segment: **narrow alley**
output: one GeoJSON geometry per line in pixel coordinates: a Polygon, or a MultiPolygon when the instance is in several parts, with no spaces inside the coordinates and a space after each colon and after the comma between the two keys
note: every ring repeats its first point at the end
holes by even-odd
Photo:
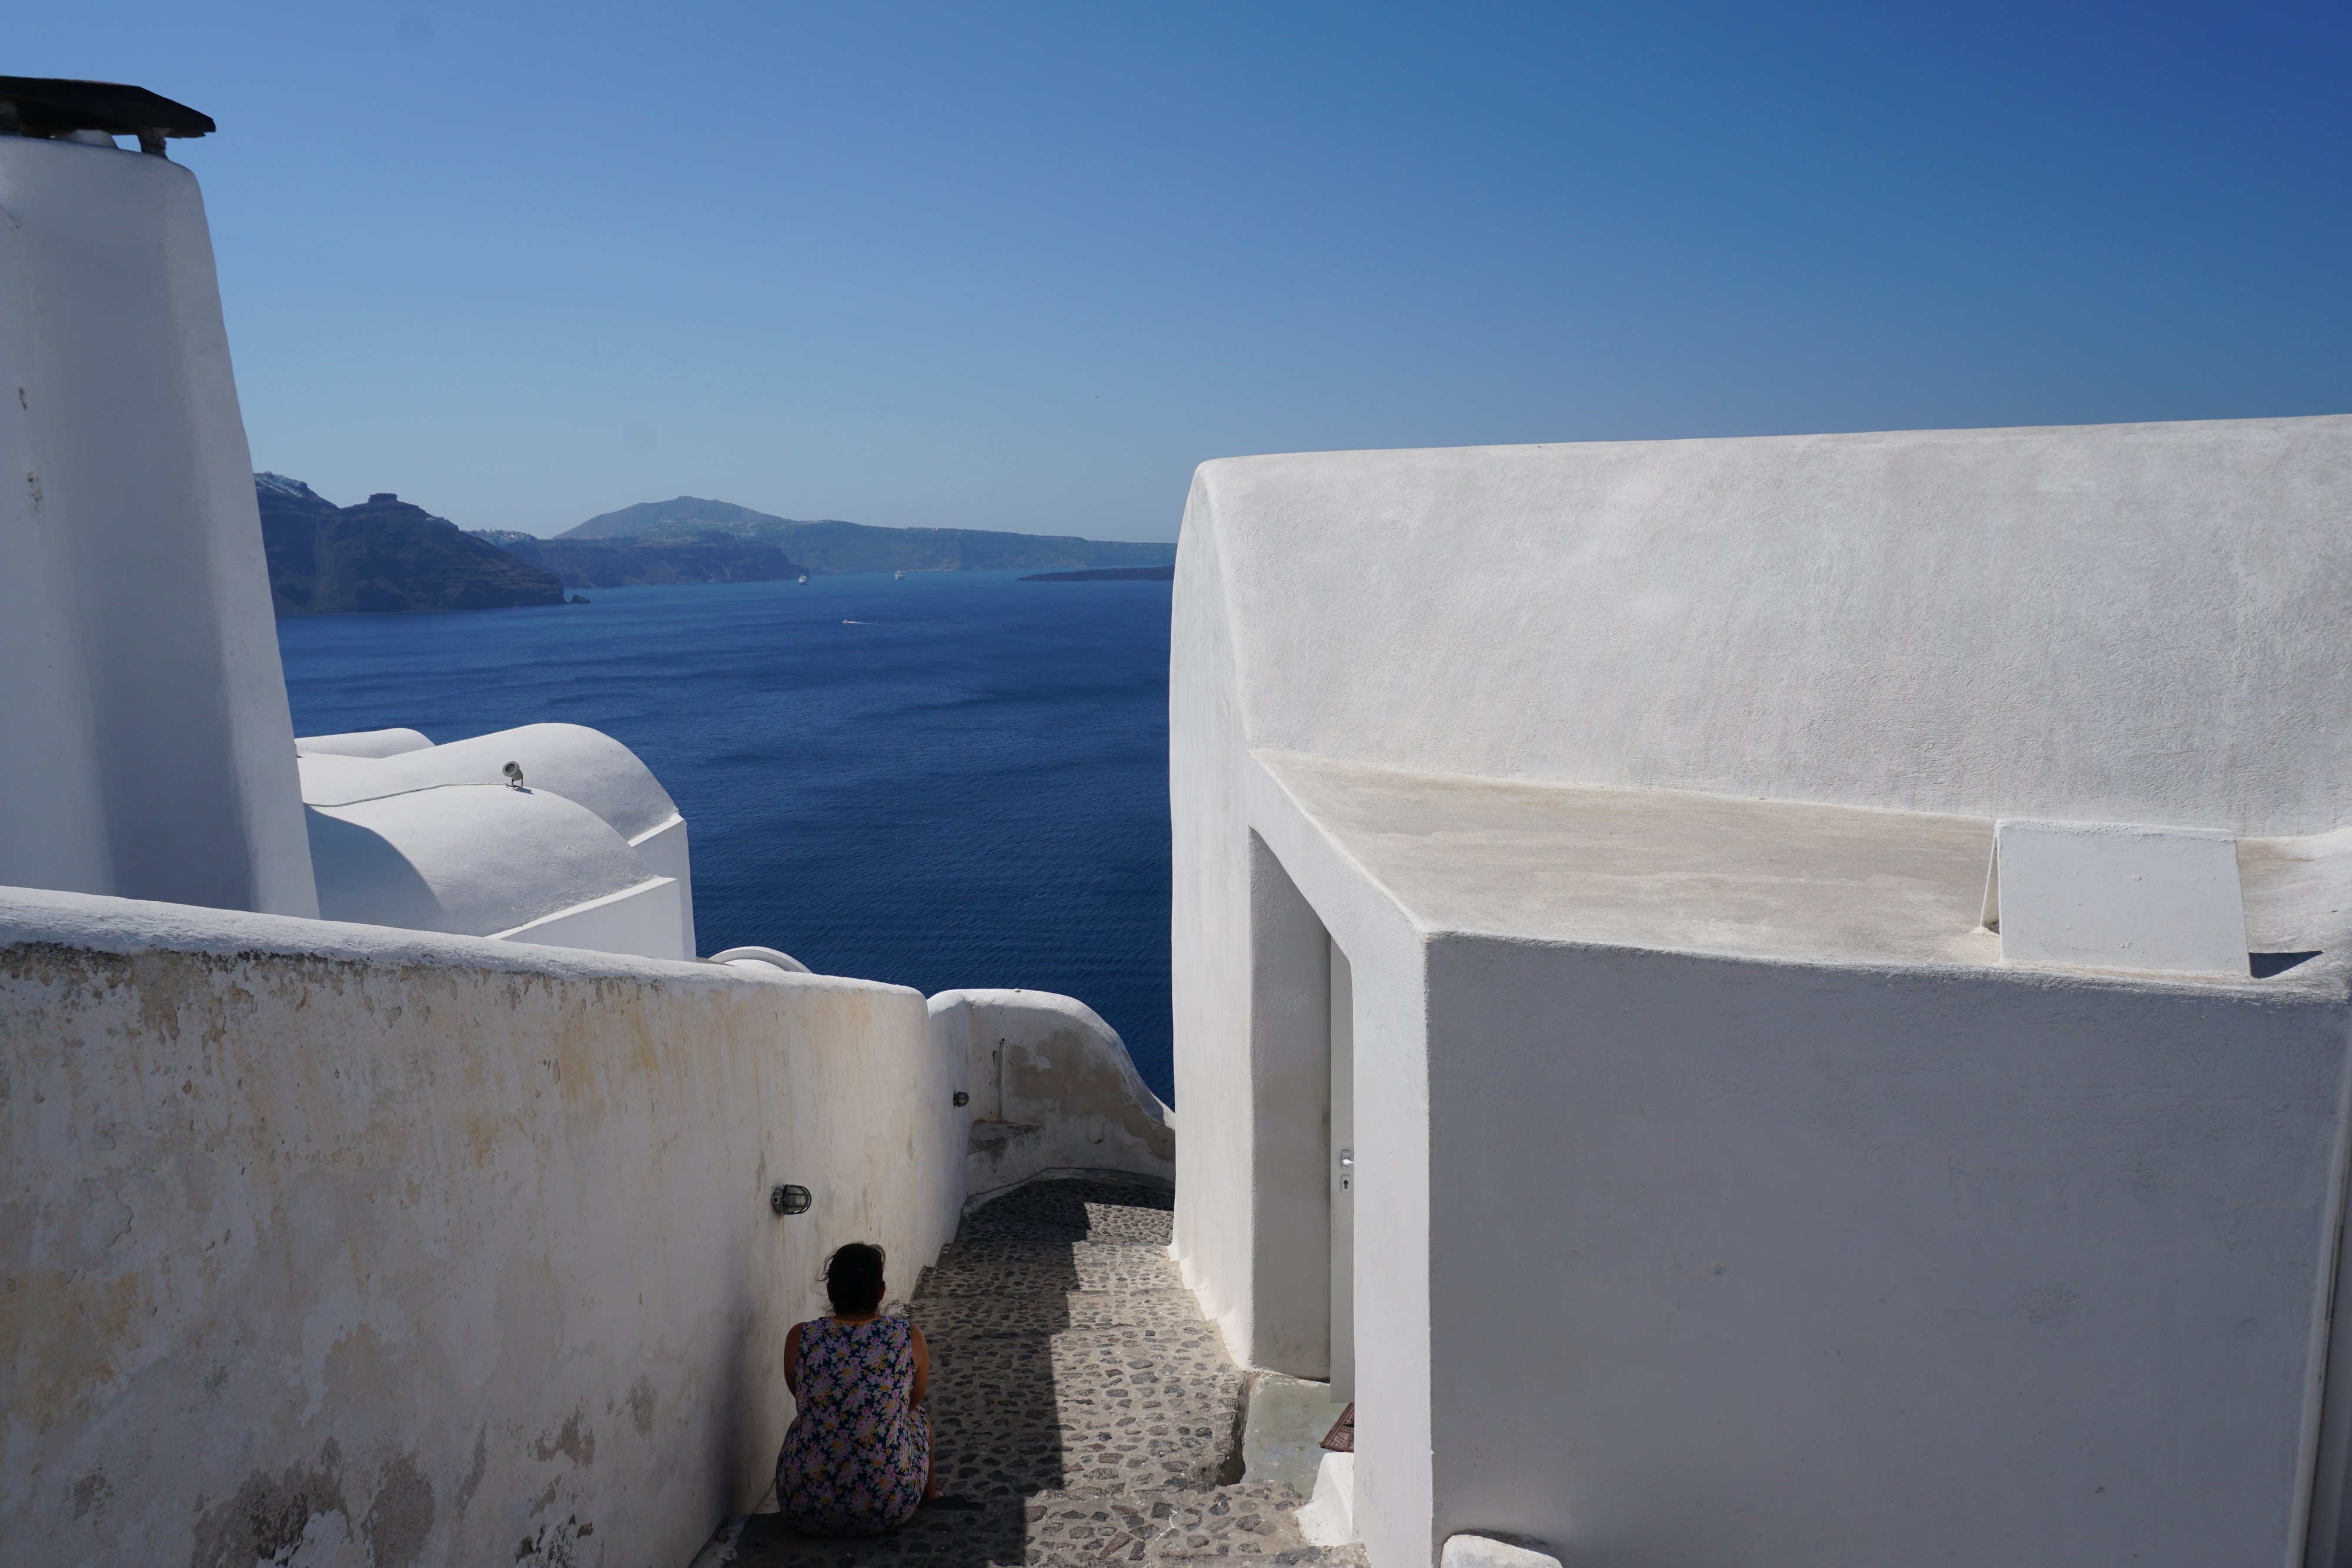
{"type": "Polygon", "coordinates": [[[980,1502],[978,1511],[923,1511],[896,1534],[863,1539],[797,1537],[771,1511],[730,1525],[695,1568],[859,1568],[917,1562],[960,1565],[1173,1562],[1225,1557],[1361,1568],[1360,1547],[1317,1548],[1305,1542],[1290,1512],[1304,1500],[1280,1482],[1241,1479],[1245,1384],[1167,1258],[1172,1200],[1148,1188],[1085,1181],[1034,1183],[971,1214],[908,1304],[932,1348],[932,1415],[941,1486],[950,1494],[980,1502]]]}

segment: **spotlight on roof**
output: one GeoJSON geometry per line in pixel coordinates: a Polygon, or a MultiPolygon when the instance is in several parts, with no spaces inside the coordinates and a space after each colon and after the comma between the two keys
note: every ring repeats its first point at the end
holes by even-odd
{"type": "Polygon", "coordinates": [[[516,761],[510,760],[504,764],[502,771],[509,788],[517,789],[524,789],[524,776],[523,771],[516,761]]]}

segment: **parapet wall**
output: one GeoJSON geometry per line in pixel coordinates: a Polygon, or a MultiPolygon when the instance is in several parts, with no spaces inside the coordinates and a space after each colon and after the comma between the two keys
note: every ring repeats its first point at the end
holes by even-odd
{"type": "Polygon", "coordinates": [[[1212,461],[1197,472],[1179,554],[1171,751],[1181,773],[1202,722],[1229,714],[1244,746],[1423,771],[1534,782],[1643,787],[1967,815],[2144,822],[2289,837],[2332,831],[2352,805],[2352,693],[2336,622],[2352,584],[2341,521],[2352,498],[2352,415],[2160,423],[1286,455],[1212,461]],[[1192,696],[1210,660],[1226,685],[1205,709],[1192,696]]]}
{"type": "Polygon", "coordinates": [[[880,1241],[901,1294],[951,1233],[962,1198],[961,1061],[936,1051],[919,994],[881,985],[13,889],[0,891],[0,1532],[13,1562],[325,1562],[346,1539],[381,1568],[426,1563],[686,1563],[719,1519],[759,1497],[793,1409],[780,1374],[785,1329],[821,1310],[820,1259],[845,1239],[880,1241]],[[780,1218],[767,1195],[784,1181],[812,1189],[810,1212],[780,1218]]]}
{"type": "Polygon", "coordinates": [[[1172,1189],[1175,1174],[1174,1114],[1142,1081],[1120,1037],[1093,1010],[1070,997],[1021,989],[962,989],[942,992],[929,1000],[935,1053],[965,1062],[971,1102],[966,1180],[970,1207],[1041,1175],[1097,1174],[1133,1177],[1172,1189]]]}

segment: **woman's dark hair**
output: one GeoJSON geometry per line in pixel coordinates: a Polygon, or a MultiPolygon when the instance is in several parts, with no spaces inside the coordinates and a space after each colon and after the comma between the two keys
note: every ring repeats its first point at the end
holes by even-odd
{"type": "Polygon", "coordinates": [[[865,1314],[876,1312],[883,1294],[885,1254],[881,1247],[855,1241],[835,1249],[827,1261],[822,1276],[832,1305],[837,1313],[865,1314]]]}

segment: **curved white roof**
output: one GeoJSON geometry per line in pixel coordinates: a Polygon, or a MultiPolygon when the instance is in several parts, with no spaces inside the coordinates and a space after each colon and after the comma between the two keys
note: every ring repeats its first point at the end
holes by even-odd
{"type": "Polygon", "coordinates": [[[625,838],[634,840],[677,818],[677,807],[650,770],[625,745],[592,728],[572,724],[542,723],[382,757],[305,755],[301,759],[304,800],[313,806],[341,806],[408,791],[448,785],[501,785],[505,763],[514,761],[522,768],[528,789],[552,791],[588,809],[625,838]]]}
{"type": "Polygon", "coordinates": [[[329,755],[371,758],[377,758],[431,747],[435,744],[421,732],[412,728],[399,727],[374,730],[296,737],[297,756],[329,755]]]}
{"type": "Polygon", "coordinates": [[[693,955],[691,894],[682,820],[657,779],[624,745],[591,728],[541,723],[436,747],[413,729],[365,732],[307,739],[299,760],[322,917],[354,922],[677,956],[693,955]],[[504,769],[510,761],[523,771],[524,788],[511,788],[504,769]]]}
{"type": "Polygon", "coordinates": [[[472,936],[498,934],[583,903],[621,892],[649,880],[646,870],[625,839],[587,809],[552,792],[484,784],[430,789],[307,810],[322,918],[472,936]]]}

